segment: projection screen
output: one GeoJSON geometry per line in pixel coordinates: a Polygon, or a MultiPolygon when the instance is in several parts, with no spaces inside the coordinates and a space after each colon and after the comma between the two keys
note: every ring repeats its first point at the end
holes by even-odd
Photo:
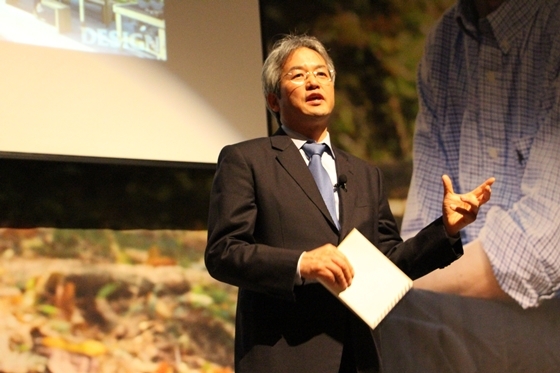
{"type": "Polygon", "coordinates": [[[258,0],[62,0],[42,0],[39,4],[34,0],[0,0],[0,72],[2,79],[0,86],[0,156],[60,156],[104,158],[120,160],[140,160],[215,163],[219,151],[224,145],[267,134],[266,112],[260,86],[260,70],[262,63],[262,51],[258,0]]]}

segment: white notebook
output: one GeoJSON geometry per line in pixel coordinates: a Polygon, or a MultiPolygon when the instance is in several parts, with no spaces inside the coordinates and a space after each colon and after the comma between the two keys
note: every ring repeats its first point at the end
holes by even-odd
{"type": "Polygon", "coordinates": [[[320,281],[328,290],[336,296],[348,307],[352,310],[373,329],[374,329],[412,287],[413,281],[392,262],[356,229],[353,229],[338,247],[346,256],[352,265],[355,273],[351,286],[341,292],[320,281]]]}

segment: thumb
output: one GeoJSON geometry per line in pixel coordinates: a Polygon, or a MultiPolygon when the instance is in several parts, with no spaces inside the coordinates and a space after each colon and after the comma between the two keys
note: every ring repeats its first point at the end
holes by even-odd
{"type": "Polygon", "coordinates": [[[442,174],[442,179],[444,191],[444,195],[446,195],[449,193],[454,193],[453,186],[451,180],[448,175],[444,174],[443,176],[442,174]]]}

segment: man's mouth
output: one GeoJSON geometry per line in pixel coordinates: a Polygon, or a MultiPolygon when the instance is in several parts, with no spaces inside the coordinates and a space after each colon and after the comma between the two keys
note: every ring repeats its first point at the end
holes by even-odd
{"type": "Polygon", "coordinates": [[[320,101],[324,100],[324,97],[320,94],[312,94],[308,96],[307,96],[306,100],[307,102],[320,101]]]}

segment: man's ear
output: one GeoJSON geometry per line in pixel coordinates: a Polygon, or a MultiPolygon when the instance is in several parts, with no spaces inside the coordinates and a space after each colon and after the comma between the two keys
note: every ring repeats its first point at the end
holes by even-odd
{"type": "Polygon", "coordinates": [[[273,110],[271,111],[277,112],[279,111],[279,107],[278,98],[276,94],[272,93],[268,93],[267,98],[267,102],[268,106],[273,110]]]}

